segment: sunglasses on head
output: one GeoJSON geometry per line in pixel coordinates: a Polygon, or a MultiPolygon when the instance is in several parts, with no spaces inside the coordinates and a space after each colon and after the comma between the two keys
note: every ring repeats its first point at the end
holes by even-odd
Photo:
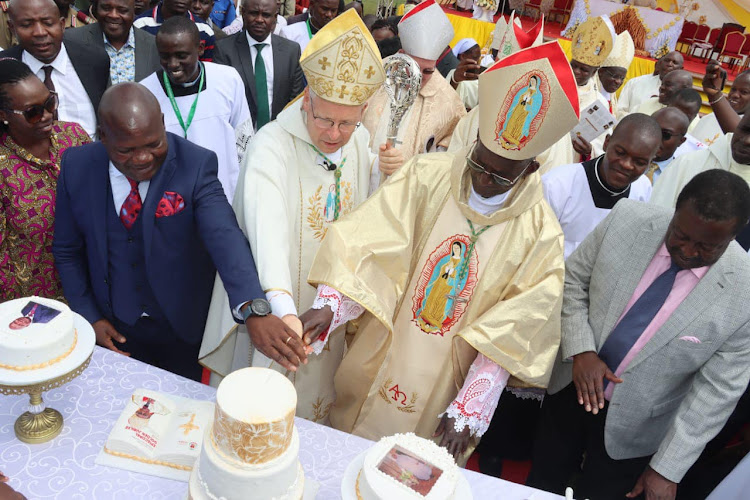
{"type": "Polygon", "coordinates": [[[50,92],[50,94],[43,104],[37,104],[30,106],[24,110],[6,109],[6,111],[16,114],[23,115],[27,122],[31,124],[35,124],[39,122],[43,119],[45,110],[54,115],[58,107],[58,95],[54,92],[50,92]]]}

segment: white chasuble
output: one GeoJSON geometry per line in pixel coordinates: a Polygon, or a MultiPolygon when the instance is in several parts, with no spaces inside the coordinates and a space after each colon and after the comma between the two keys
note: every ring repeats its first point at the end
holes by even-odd
{"type": "MultiPolygon", "coordinates": [[[[484,264],[493,253],[506,224],[502,223],[494,226],[471,226],[452,198],[448,198],[425,244],[394,320],[394,337],[389,356],[381,366],[369,393],[378,395],[366,401],[352,431],[356,435],[375,440],[395,432],[415,432],[424,413],[427,401],[439,395],[431,392],[440,390],[431,381],[436,381],[446,366],[451,366],[453,337],[464,325],[464,314],[485,268],[484,264]]],[[[435,428],[439,422],[435,414],[435,428]]]]}
{"type": "MultiPolygon", "coordinates": [[[[311,308],[317,289],[307,283],[306,278],[321,241],[334,220],[350,212],[366,199],[370,172],[374,158],[368,147],[369,135],[364,127],[357,129],[347,144],[336,153],[325,157],[314,149],[305,125],[300,99],[278,115],[277,120],[263,127],[250,142],[242,167],[233,206],[240,226],[249,240],[261,283],[275,315],[301,314],[311,308]]],[[[248,366],[268,366],[282,373],[287,372],[252,347],[245,326],[236,324],[229,311],[226,293],[217,275],[200,355],[201,362],[213,371],[212,385],[232,371],[248,366]]],[[[324,423],[335,398],[332,379],[344,352],[344,328],[332,335],[324,351],[319,355],[308,357],[308,365],[302,365],[297,373],[289,373],[298,393],[297,416],[324,423]]]]}
{"type": "Polygon", "coordinates": [[[715,142],[721,137],[725,135],[714,113],[709,113],[699,119],[696,126],[691,133],[697,140],[707,146],[711,146],[715,142]]]}

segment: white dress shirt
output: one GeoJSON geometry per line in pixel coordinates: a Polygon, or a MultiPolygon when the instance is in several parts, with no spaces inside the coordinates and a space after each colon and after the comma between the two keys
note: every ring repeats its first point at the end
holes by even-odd
{"type": "MultiPolygon", "coordinates": [[[[127,177],[114,166],[111,161],[109,164],[109,175],[115,210],[119,217],[122,206],[126,200],[131,190],[131,186],[127,177]]],[[[151,180],[148,180],[139,182],[138,187],[142,203],[145,203],[146,198],[151,180]]]]}
{"type": "Polygon", "coordinates": [[[256,58],[258,53],[256,45],[262,43],[267,44],[267,46],[262,49],[261,53],[265,67],[266,72],[267,88],[269,108],[269,117],[271,114],[273,99],[273,90],[274,72],[272,46],[272,33],[265,40],[257,41],[246,32],[247,40],[251,49],[251,63],[254,72],[256,58]]]}
{"type": "MultiPolygon", "coordinates": [[[[93,105],[68,56],[64,43],[54,61],[49,64],[53,68],[51,78],[59,99],[58,116],[59,120],[78,123],[91,137],[95,138],[97,122],[93,105]]],[[[38,60],[27,51],[22,52],[22,62],[28,65],[33,73],[43,82],[45,78],[43,67],[47,65],[38,60]]]]}

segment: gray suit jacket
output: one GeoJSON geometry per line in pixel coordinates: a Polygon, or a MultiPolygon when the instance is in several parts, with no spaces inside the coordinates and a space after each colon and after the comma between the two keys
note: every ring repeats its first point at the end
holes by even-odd
{"type": "MultiPolygon", "coordinates": [[[[713,265],[692,291],[634,359],[622,375],[623,382],[615,386],[605,423],[605,444],[608,455],[617,460],[652,455],[651,467],[668,479],[678,482],[698,457],[707,442],[719,432],[747,386],[750,373],[750,257],[733,241],[718,262],[713,265]],[[687,336],[696,337],[700,343],[683,340],[687,336]]],[[[663,241],[674,210],[624,199],[607,216],[567,260],[562,320],[561,347],[548,390],[552,395],[572,383],[572,363],[566,362],[571,356],[588,351],[598,352],[613,329],[654,255],[663,241]]]]}
{"type": "MultiPolygon", "coordinates": [[[[138,28],[134,28],[135,48],[135,81],[140,81],[161,68],[158,53],[155,42],[155,37],[149,33],[138,28]]],[[[103,31],[98,23],[93,23],[82,27],[66,29],[64,35],[65,39],[76,41],[107,55],[104,46],[103,31]]]]}
{"type": "MultiPolygon", "coordinates": [[[[305,86],[303,73],[299,61],[301,53],[299,45],[282,37],[272,34],[273,64],[273,85],[271,109],[271,116],[272,120],[294,99],[303,91],[305,86]]],[[[245,29],[239,32],[217,41],[213,57],[213,62],[232,66],[238,71],[245,85],[245,91],[252,118],[255,124],[257,113],[257,102],[254,72],[250,50],[245,29]]]]}

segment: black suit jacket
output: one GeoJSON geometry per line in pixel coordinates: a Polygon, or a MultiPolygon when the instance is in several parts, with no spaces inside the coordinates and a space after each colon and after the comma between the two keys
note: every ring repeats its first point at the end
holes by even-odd
{"type": "MultiPolygon", "coordinates": [[[[300,47],[297,43],[273,34],[271,45],[273,52],[273,98],[271,106],[271,119],[275,119],[288,103],[298,96],[304,89],[304,76],[299,62],[301,53],[300,47]]],[[[254,72],[250,50],[245,29],[221,40],[217,39],[213,62],[233,66],[239,73],[243,80],[252,118],[255,124],[257,113],[257,101],[254,72]]]]}
{"type": "MultiPolygon", "coordinates": [[[[140,81],[161,68],[158,53],[155,42],[155,36],[141,29],[134,28],[135,48],[135,80],[140,81]]],[[[86,26],[66,29],[64,35],[65,40],[79,43],[108,57],[105,50],[103,34],[99,23],[94,23],[86,26]]]]}
{"type": "MultiPolygon", "coordinates": [[[[99,52],[85,45],[75,41],[65,39],[64,44],[71,62],[84,88],[90,99],[95,111],[97,111],[101,98],[109,83],[109,58],[105,51],[99,52]]],[[[0,53],[0,58],[7,57],[22,60],[23,47],[18,45],[0,53]]]]}

